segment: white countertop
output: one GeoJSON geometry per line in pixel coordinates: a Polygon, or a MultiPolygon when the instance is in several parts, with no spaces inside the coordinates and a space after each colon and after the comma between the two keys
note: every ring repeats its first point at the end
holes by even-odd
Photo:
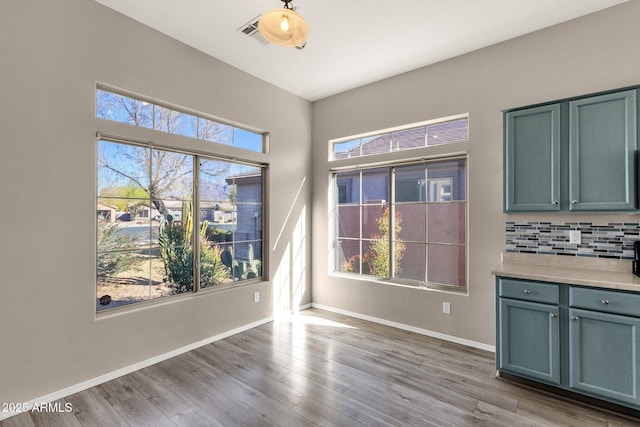
{"type": "Polygon", "coordinates": [[[578,257],[568,257],[552,255],[544,255],[509,253],[503,253],[502,262],[492,270],[492,275],[504,277],[580,285],[604,288],[635,291],[640,292],[640,277],[635,276],[632,272],[632,262],[628,261],[578,257]]]}

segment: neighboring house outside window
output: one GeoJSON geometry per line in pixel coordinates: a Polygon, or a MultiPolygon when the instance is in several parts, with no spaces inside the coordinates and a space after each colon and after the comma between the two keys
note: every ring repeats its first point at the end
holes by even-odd
{"type": "MultiPolygon", "coordinates": [[[[335,170],[333,176],[335,197],[334,216],[334,272],[381,278],[405,285],[454,289],[466,289],[467,243],[467,194],[466,155],[428,160],[415,160],[368,166],[364,163],[335,170]]],[[[366,145],[414,147],[424,143],[427,132],[411,128],[391,133],[391,141],[385,133],[380,138],[368,137],[357,149],[358,153],[381,151],[376,148],[369,149],[366,145]],[[398,141],[399,135],[410,136],[412,143],[398,141]]],[[[467,119],[455,121],[461,129],[447,129],[458,140],[461,135],[468,135],[467,119]]]]}

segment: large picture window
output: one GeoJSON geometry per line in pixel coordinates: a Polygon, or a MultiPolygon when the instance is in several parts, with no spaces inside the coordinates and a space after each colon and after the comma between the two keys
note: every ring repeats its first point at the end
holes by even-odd
{"type": "Polygon", "coordinates": [[[98,144],[97,187],[97,306],[98,310],[255,279],[262,277],[263,167],[166,150],[148,146],[141,146],[101,139],[98,144]]]}
{"type": "Polygon", "coordinates": [[[466,289],[466,220],[467,216],[466,191],[466,158],[452,158],[413,164],[343,170],[334,173],[335,213],[335,271],[345,273],[384,278],[410,285],[466,289]]]}
{"type": "Polygon", "coordinates": [[[96,306],[98,311],[175,295],[197,292],[210,288],[226,287],[262,278],[263,246],[263,195],[265,191],[264,164],[217,158],[215,154],[216,143],[246,150],[264,151],[264,136],[181,111],[98,88],[96,92],[96,117],[147,128],[155,131],[200,139],[208,143],[204,152],[194,153],[121,138],[100,136],[97,142],[96,232],[97,238],[96,306]]]}

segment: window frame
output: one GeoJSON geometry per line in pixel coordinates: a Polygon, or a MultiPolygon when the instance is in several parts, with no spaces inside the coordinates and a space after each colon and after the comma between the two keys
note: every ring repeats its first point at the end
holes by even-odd
{"type": "MultiPolygon", "coordinates": [[[[441,123],[462,118],[467,118],[467,140],[453,143],[414,148],[386,153],[375,154],[358,157],[332,158],[335,142],[351,141],[355,138],[388,133],[389,129],[348,137],[330,140],[328,145],[329,157],[329,189],[328,200],[331,213],[330,217],[328,243],[330,248],[329,275],[364,281],[403,286],[419,289],[427,289],[466,294],[469,290],[469,199],[469,152],[465,150],[470,141],[469,114],[461,114],[455,116],[392,128],[392,131],[400,131],[428,124],[441,123]],[[396,167],[446,161],[448,160],[464,160],[465,195],[464,200],[464,286],[431,283],[427,281],[427,266],[425,265],[425,281],[419,281],[394,277],[384,277],[362,274],[362,269],[358,272],[350,272],[340,271],[340,260],[338,260],[339,241],[338,230],[338,215],[339,197],[337,177],[339,172],[354,171],[385,167],[391,172],[396,167]],[[458,149],[465,146],[464,152],[458,149]]],[[[390,213],[388,238],[389,256],[388,268],[393,269],[393,217],[390,213]]],[[[390,173],[388,178],[389,198],[387,205],[389,209],[396,204],[395,197],[394,178],[390,173]]],[[[435,242],[430,243],[426,235],[424,244],[429,245],[435,242]]],[[[365,238],[360,234],[359,242],[365,238]]]]}
{"type": "MultiPolygon", "coordinates": [[[[117,91],[102,85],[96,85],[95,119],[96,118],[95,153],[94,164],[96,181],[94,206],[100,216],[100,192],[97,179],[100,166],[98,156],[98,147],[101,140],[133,147],[162,150],[167,152],[191,156],[190,161],[194,164],[191,170],[192,192],[191,197],[194,227],[192,231],[191,246],[193,253],[193,274],[192,289],[186,292],[141,299],[112,307],[102,308],[98,303],[98,257],[100,253],[98,238],[98,219],[93,219],[97,222],[94,236],[96,257],[94,294],[95,314],[100,316],[177,300],[256,284],[268,280],[268,200],[269,168],[267,148],[269,134],[265,132],[248,131],[261,136],[263,152],[247,150],[237,146],[212,143],[208,140],[193,139],[193,143],[188,143],[184,135],[145,127],[130,125],[121,121],[106,119],[98,115],[97,95],[99,90],[111,92],[127,97],[132,97],[123,91],[117,91]],[[255,221],[259,220],[259,224],[254,225],[254,234],[247,239],[239,239],[235,233],[230,244],[245,246],[249,243],[258,243],[260,247],[260,266],[257,277],[234,280],[233,267],[231,273],[231,281],[213,286],[201,286],[200,279],[201,270],[200,265],[201,258],[199,238],[200,225],[202,204],[209,201],[201,199],[199,169],[202,160],[209,160],[256,168],[260,187],[256,196],[259,200],[242,203],[238,201],[233,203],[247,206],[257,203],[260,212],[255,221]],[[197,141],[205,142],[200,145],[197,141]]],[[[187,112],[198,117],[207,117],[204,114],[187,112]]],[[[222,180],[231,179],[232,175],[225,175],[222,180]]],[[[249,127],[236,128],[247,131],[249,127]]],[[[172,107],[167,107],[177,111],[183,110],[172,107]]],[[[233,259],[240,255],[234,252],[233,259]]],[[[132,96],[138,101],[142,97],[132,96]]],[[[224,121],[215,121],[224,125],[224,121]]],[[[210,240],[212,245],[218,243],[210,240]]],[[[166,105],[153,102],[164,107],[166,105]]]]}
{"type": "MultiPolygon", "coordinates": [[[[201,263],[199,237],[199,226],[194,226],[191,232],[191,248],[193,256],[192,275],[192,290],[181,293],[142,300],[102,309],[96,308],[97,313],[109,312],[113,310],[161,301],[184,295],[193,295],[202,292],[212,292],[260,282],[265,280],[268,261],[266,247],[267,247],[265,230],[267,213],[265,199],[267,188],[267,179],[268,165],[216,157],[212,154],[195,153],[171,147],[160,146],[152,143],[142,143],[121,138],[107,137],[100,135],[96,138],[96,147],[101,141],[128,146],[190,156],[191,170],[191,199],[194,224],[201,224],[200,214],[203,201],[200,194],[200,165],[203,160],[210,160],[246,166],[259,169],[261,177],[260,200],[261,211],[260,220],[260,240],[255,235],[253,240],[236,239],[235,233],[230,245],[234,247],[234,255],[237,243],[260,241],[261,245],[260,251],[261,255],[261,275],[254,278],[235,280],[232,271],[231,276],[231,281],[213,286],[204,286],[201,282],[201,263]]],[[[97,185],[95,193],[97,212],[101,201],[109,198],[100,195],[97,185]]],[[[97,240],[96,242],[96,261],[101,253],[97,240]]],[[[97,276],[96,277],[96,302],[99,298],[97,276]]],[[[96,177],[99,169],[99,159],[96,158],[96,177]]],[[[98,235],[98,221],[96,221],[96,239],[98,235]]]]}

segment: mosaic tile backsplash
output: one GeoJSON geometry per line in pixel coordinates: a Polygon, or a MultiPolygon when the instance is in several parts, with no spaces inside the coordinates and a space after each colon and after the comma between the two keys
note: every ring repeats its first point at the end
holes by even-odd
{"type": "Polygon", "coordinates": [[[595,225],[589,222],[569,222],[563,223],[541,222],[520,222],[506,221],[506,252],[513,252],[607,258],[633,260],[633,246],[635,240],[640,240],[640,223],[610,223],[606,225],[595,225]],[[581,244],[570,243],[569,230],[579,230],[581,234],[581,244]]]}

